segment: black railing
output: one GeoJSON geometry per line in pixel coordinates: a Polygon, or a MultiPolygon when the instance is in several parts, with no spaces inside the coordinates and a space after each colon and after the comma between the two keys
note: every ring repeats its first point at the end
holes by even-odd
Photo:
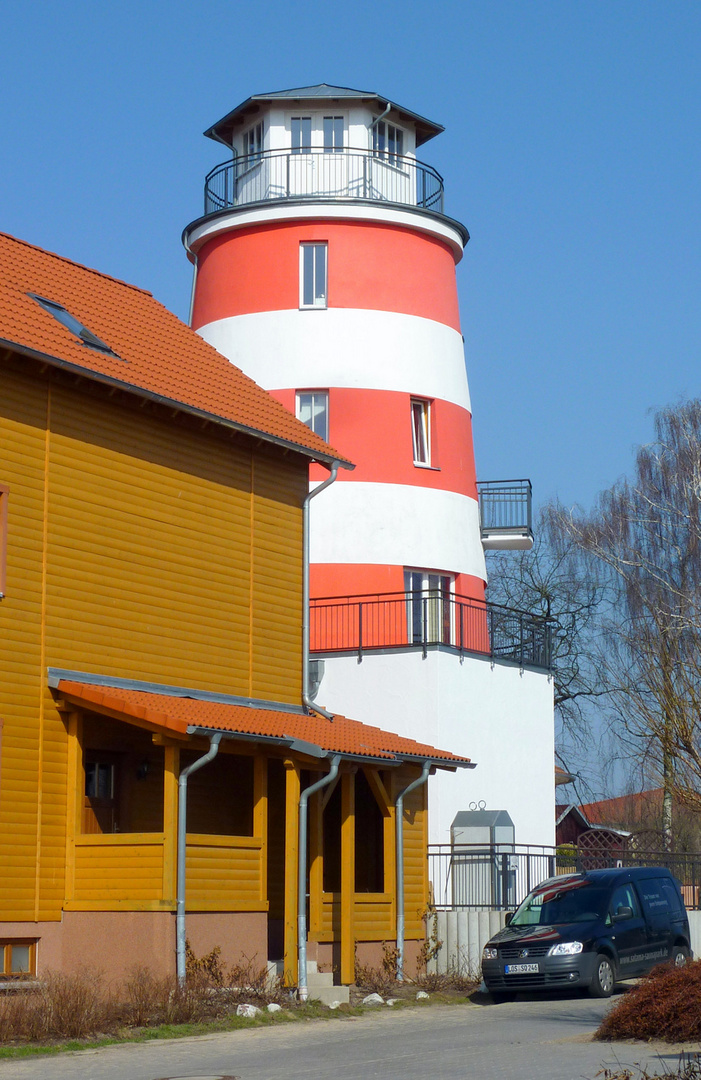
{"type": "Polygon", "coordinates": [[[244,157],[237,157],[214,168],[205,179],[205,216],[225,209],[274,200],[325,199],[357,199],[378,201],[443,212],[443,180],[435,169],[414,159],[364,150],[345,148],[334,153],[311,149],[295,153],[288,149],[266,151],[244,157]]]}
{"type": "Polygon", "coordinates": [[[565,856],[554,847],[503,844],[449,845],[428,845],[428,874],[431,885],[431,905],[437,909],[470,908],[512,910],[522,902],[531,890],[546,878],[594,869],[643,866],[667,868],[680,881],[685,907],[690,910],[701,910],[701,853],[671,853],[665,852],[615,851],[610,854],[575,853],[565,856]]]}
{"type": "Polygon", "coordinates": [[[530,479],[505,481],[482,481],[477,484],[478,491],[481,529],[483,536],[493,533],[520,533],[532,536],[532,491],[530,479]]]}
{"type": "Polygon", "coordinates": [[[365,651],[408,647],[422,649],[425,656],[429,647],[441,646],[461,652],[472,652],[529,666],[549,669],[551,664],[551,630],[547,620],[531,614],[437,590],[323,598],[311,600],[310,623],[310,640],[312,653],[355,652],[360,658],[365,651]]]}
{"type": "Polygon", "coordinates": [[[556,874],[556,853],[554,848],[507,844],[484,845],[428,845],[429,872],[432,894],[432,905],[438,909],[468,908],[513,910],[540,881],[556,874]]]}

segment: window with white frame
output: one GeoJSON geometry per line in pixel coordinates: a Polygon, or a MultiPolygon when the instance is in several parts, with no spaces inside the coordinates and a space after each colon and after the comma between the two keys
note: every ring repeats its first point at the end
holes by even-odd
{"type": "Polygon", "coordinates": [[[343,116],[323,116],[323,148],[325,153],[342,152],[344,143],[344,120],[343,116]]]}
{"type": "Polygon", "coordinates": [[[407,601],[407,617],[409,642],[413,644],[451,644],[454,638],[453,627],[453,601],[454,580],[451,576],[426,570],[405,569],[405,589],[407,601]]]}
{"type": "Polygon", "coordinates": [[[403,155],[403,131],[394,125],[380,120],[373,127],[373,151],[375,156],[383,158],[393,165],[399,164],[399,160],[403,155]]]}
{"type": "Polygon", "coordinates": [[[259,161],[263,150],[263,138],[264,128],[263,121],[261,121],[243,134],[243,156],[248,159],[244,164],[249,167],[259,161]]]}
{"type": "Polygon", "coordinates": [[[300,308],[327,308],[327,243],[310,243],[300,243],[300,308]]]}
{"type": "Polygon", "coordinates": [[[306,390],[296,392],[296,416],[313,431],[326,441],[328,441],[329,431],[328,390],[306,390]]]}
{"type": "Polygon", "coordinates": [[[413,451],[414,464],[418,466],[431,466],[431,402],[425,399],[411,398],[411,416],[413,451]]]}
{"type": "Polygon", "coordinates": [[[311,148],[311,142],[312,120],[311,116],[293,116],[291,119],[291,147],[292,153],[308,153],[311,148]]]}

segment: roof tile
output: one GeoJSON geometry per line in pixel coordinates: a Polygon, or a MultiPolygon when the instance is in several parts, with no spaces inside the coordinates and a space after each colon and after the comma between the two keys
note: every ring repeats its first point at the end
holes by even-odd
{"type": "Polygon", "coordinates": [[[126,389],[145,392],[223,422],[289,443],[307,456],[327,461],[334,459],[349,463],[254,382],[156,300],[151,293],[0,232],[0,339],[78,369],[87,377],[104,378],[123,384],[126,389]],[[60,304],[109,346],[117,356],[83,345],[76,336],[27,294],[33,293],[60,304]]]}

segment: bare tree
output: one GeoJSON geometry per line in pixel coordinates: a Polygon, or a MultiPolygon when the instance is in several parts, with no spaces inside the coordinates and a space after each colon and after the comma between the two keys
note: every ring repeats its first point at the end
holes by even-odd
{"type": "MultiPolygon", "coordinates": [[[[591,733],[589,703],[606,693],[597,659],[599,630],[606,592],[593,567],[583,574],[581,553],[576,543],[557,527],[553,528],[550,514],[541,515],[536,527],[534,547],[529,551],[487,553],[488,597],[490,601],[548,618],[552,631],[552,662],[557,729],[556,750],[558,759],[569,773],[580,773],[579,763],[590,743],[591,733]]],[[[591,791],[590,784],[580,775],[585,788],[591,791]]]]}
{"type": "Polygon", "coordinates": [[[637,450],[634,478],[622,480],[600,496],[597,506],[590,514],[553,507],[549,513],[552,527],[573,543],[618,598],[607,616],[607,646],[601,667],[621,734],[661,777],[663,788],[663,834],[666,847],[672,844],[672,796],[690,808],[701,809],[701,400],[695,400],[659,412],[655,419],[655,441],[637,450]]]}

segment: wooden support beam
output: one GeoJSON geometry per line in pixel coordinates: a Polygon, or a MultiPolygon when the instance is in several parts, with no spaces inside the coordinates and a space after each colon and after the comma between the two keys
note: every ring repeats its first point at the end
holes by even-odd
{"type": "Polygon", "coordinates": [[[163,886],[162,897],[163,901],[176,901],[177,844],[178,794],[178,782],[180,767],[180,752],[178,747],[169,743],[164,746],[164,790],[163,819],[164,844],[163,859],[163,886]]]}
{"type": "Polygon", "coordinates": [[[74,710],[68,717],[67,787],[66,858],[65,901],[74,899],[75,883],[75,836],[82,831],[82,816],[85,784],[82,754],[82,714],[74,710]]]}
{"type": "Polygon", "coordinates": [[[297,954],[297,918],[298,872],[299,803],[300,793],[300,771],[298,763],[292,760],[284,761],[286,781],[285,814],[285,850],[284,931],[284,962],[286,983],[293,986],[297,984],[298,975],[297,954]]]}
{"type": "Polygon", "coordinates": [[[309,928],[310,936],[317,940],[323,929],[323,825],[322,798],[326,790],[322,789],[309,799],[309,892],[310,896],[309,911],[309,928]]]}
{"type": "Polygon", "coordinates": [[[354,919],[355,881],[355,771],[342,774],[341,787],[342,817],[341,822],[341,983],[347,985],[354,981],[355,970],[355,942],[354,919]]]}
{"type": "Polygon", "coordinates": [[[268,759],[259,753],[254,760],[253,817],[253,836],[261,839],[260,860],[260,900],[268,902],[268,884],[267,880],[268,860],[268,759]]]}

